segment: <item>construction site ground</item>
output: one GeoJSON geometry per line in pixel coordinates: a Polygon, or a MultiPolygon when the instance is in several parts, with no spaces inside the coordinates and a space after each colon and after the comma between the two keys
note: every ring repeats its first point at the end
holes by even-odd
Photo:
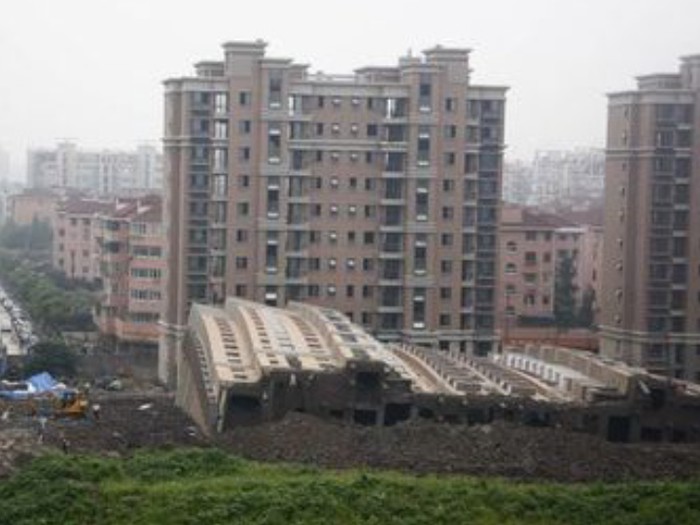
{"type": "Polygon", "coordinates": [[[0,476],[7,475],[33,457],[51,451],[113,455],[124,455],[145,447],[216,446],[248,459],[303,463],[332,468],[382,468],[417,473],[459,473],[477,476],[494,476],[524,480],[577,481],[618,481],[634,479],[687,479],[700,477],[700,445],[630,445],[609,443],[595,437],[555,429],[527,427],[503,423],[473,426],[443,424],[425,421],[412,421],[392,427],[379,428],[345,425],[303,414],[289,414],[284,420],[253,427],[241,427],[225,434],[209,438],[203,435],[187,416],[174,405],[172,397],[164,394],[112,393],[92,396],[92,402],[101,405],[99,419],[75,420],[48,419],[42,433],[38,419],[6,413],[0,421],[0,476]]]}

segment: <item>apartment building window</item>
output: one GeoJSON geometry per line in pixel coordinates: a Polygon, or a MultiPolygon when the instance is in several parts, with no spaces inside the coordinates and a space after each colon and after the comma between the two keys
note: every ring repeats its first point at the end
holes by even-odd
{"type": "Polygon", "coordinates": [[[366,128],[366,131],[367,137],[377,137],[378,135],[378,126],[375,124],[368,124],[366,128]]]}
{"type": "Polygon", "coordinates": [[[366,178],[364,182],[364,187],[366,191],[373,191],[375,187],[375,183],[374,179],[370,178],[366,178]]]}
{"type": "Polygon", "coordinates": [[[537,239],[537,232],[535,231],[526,231],[525,234],[525,240],[528,241],[536,241],[537,239]]]}
{"type": "Polygon", "coordinates": [[[330,297],[334,297],[336,294],[336,286],[334,285],[328,285],[327,288],[327,295],[330,297]]]}
{"type": "Polygon", "coordinates": [[[537,274],[535,273],[526,273],[522,275],[524,280],[527,284],[533,284],[537,283],[537,274]]]}
{"type": "Polygon", "coordinates": [[[440,298],[443,300],[450,300],[452,297],[452,289],[448,287],[441,287],[440,290],[440,298]]]}
{"type": "Polygon", "coordinates": [[[270,181],[268,182],[267,197],[267,215],[268,219],[275,219],[279,218],[280,210],[280,197],[279,184],[275,185],[270,181]]]}
{"type": "Polygon", "coordinates": [[[216,197],[226,197],[228,188],[228,180],[227,175],[221,174],[217,174],[212,176],[212,195],[216,197]]]}
{"type": "Polygon", "coordinates": [[[319,297],[320,295],[320,286],[318,285],[309,285],[307,293],[308,293],[308,297],[319,297]]]}
{"type": "Polygon", "coordinates": [[[431,146],[430,137],[430,126],[419,126],[417,144],[417,166],[428,166],[430,163],[430,150],[431,146]]]}
{"type": "Polygon", "coordinates": [[[417,182],[416,196],[415,200],[416,210],[416,221],[427,221],[429,213],[429,187],[430,181],[422,179],[417,182]]]}
{"type": "Polygon", "coordinates": [[[235,268],[240,270],[247,269],[248,265],[248,259],[245,257],[240,257],[240,256],[235,258],[235,268]]]}
{"type": "Polygon", "coordinates": [[[444,248],[445,247],[453,246],[454,242],[454,235],[449,233],[445,233],[441,235],[441,244],[444,248]]]}
{"type": "Polygon", "coordinates": [[[270,123],[268,126],[268,163],[273,164],[279,164],[281,160],[281,127],[279,123],[270,123]]]}
{"type": "Polygon", "coordinates": [[[363,285],[362,288],[362,297],[365,298],[371,298],[373,294],[372,293],[372,287],[368,285],[363,285]]]}
{"type": "Polygon", "coordinates": [[[364,258],[363,261],[363,271],[365,272],[369,272],[373,271],[374,268],[373,259],[368,258],[364,258]]]}
{"type": "Polygon", "coordinates": [[[446,179],[442,181],[442,191],[446,193],[453,192],[455,188],[455,181],[451,179],[446,179]]]}
{"type": "Polygon", "coordinates": [[[251,155],[251,151],[250,147],[241,147],[243,148],[239,148],[239,155],[238,159],[240,162],[244,162],[246,163],[250,161],[251,155]]]}
{"type": "Polygon", "coordinates": [[[443,128],[443,137],[446,139],[455,139],[457,136],[457,126],[453,125],[445,125],[443,128]]]}
{"type": "Polygon", "coordinates": [[[364,214],[365,218],[374,218],[376,215],[376,207],[371,205],[366,205],[364,208],[364,214]]]}
{"type": "Polygon", "coordinates": [[[214,130],[214,138],[219,139],[228,139],[228,122],[226,121],[216,120],[214,130]]]}
{"type": "Polygon", "coordinates": [[[268,87],[268,106],[272,109],[276,109],[281,107],[282,103],[283,72],[278,70],[269,70],[268,87]]]}
{"type": "Polygon", "coordinates": [[[238,203],[237,206],[237,215],[240,217],[247,217],[249,214],[249,203],[238,203]]]}
{"type": "Polygon", "coordinates": [[[238,297],[246,297],[247,295],[247,286],[245,285],[240,284],[235,286],[234,291],[234,295],[238,297]]]}
{"type": "Polygon", "coordinates": [[[241,120],[238,122],[238,126],[239,134],[243,135],[247,135],[251,133],[252,125],[251,121],[249,120],[241,120]]]}
{"type": "Polygon", "coordinates": [[[430,75],[425,73],[420,74],[418,95],[419,111],[423,112],[427,112],[431,111],[432,105],[432,80],[430,75]]]}
{"type": "Polygon", "coordinates": [[[456,161],[456,154],[453,152],[446,152],[444,155],[444,161],[447,166],[451,166],[455,165],[456,161]]]}
{"type": "Polygon", "coordinates": [[[446,98],[445,101],[445,111],[448,112],[452,112],[456,111],[457,105],[457,100],[454,98],[446,98]]]}
{"type": "Polygon", "coordinates": [[[413,329],[425,329],[426,296],[426,291],[422,288],[415,288],[413,295],[413,329]]]}
{"type": "Polygon", "coordinates": [[[251,92],[247,91],[243,91],[239,92],[239,105],[243,107],[248,107],[251,103],[251,96],[252,98],[251,92]]]}
{"type": "Polygon", "coordinates": [[[214,98],[214,110],[217,115],[222,115],[228,113],[228,93],[215,93],[214,98]]]}
{"type": "Polygon", "coordinates": [[[373,164],[374,160],[374,156],[372,152],[365,152],[365,163],[368,164],[373,164]]]}
{"type": "Polygon", "coordinates": [[[454,208],[452,207],[447,206],[442,208],[442,218],[445,220],[452,220],[454,217],[454,208]]]}
{"type": "Polygon", "coordinates": [[[533,265],[537,264],[537,253],[535,252],[530,251],[525,253],[525,264],[528,265],[533,265]]]}
{"type": "Polygon", "coordinates": [[[242,188],[248,188],[250,185],[250,179],[249,175],[241,175],[239,178],[239,187],[242,188]]]}
{"type": "Polygon", "coordinates": [[[523,296],[523,304],[526,306],[535,306],[536,304],[536,298],[535,294],[529,293],[523,296]]]}
{"type": "Polygon", "coordinates": [[[375,241],[375,233],[373,232],[364,232],[363,237],[363,241],[365,245],[373,245],[375,241]]]}
{"type": "Polygon", "coordinates": [[[465,174],[472,174],[477,172],[478,166],[477,158],[476,154],[470,153],[465,154],[465,159],[464,170],[465,174]]]}
{"type": "Polygon", "coordinates": [[[341,130],[340,124],[338,123],[333,123],[331,127],[331,131],[334,136],[338,136],[340,134],[341,130]]]}
{"type": "Polygon", "coordinates": [[[214,156],[214,170],[219,172],[227,170],[228,166],[228,150],[224,148],[214,148],[213,152],[214,156]]]}
{"type": "Polygon", "coordinates": [[[452,261],[450,260],[442,260],[441,263],[441,273],[445,275],[450,274],[452,273],[453,265],[452,261]]]}
{"type": "Polygon", "coordinates": [[[447,327],[451,325],[451,316],[448,314],[440,314],[439,318],[439,322],[441,327],[447,327]]]}
{"type": "Polygon", "coordinates": [[[332,100],[332,105],[336,108],[340,108],[341,106],[341,98],[339,97],[334,97],[332,100]]]}

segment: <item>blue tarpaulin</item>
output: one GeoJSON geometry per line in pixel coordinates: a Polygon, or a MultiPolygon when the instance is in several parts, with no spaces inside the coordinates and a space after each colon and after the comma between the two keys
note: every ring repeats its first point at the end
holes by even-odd
{"type": "Polygon", "coordinates": [[[43,372],[30,377],[27,380],[27,382],[30,386],[30,390],[34,392],[45,392],[54,390],[58,382],[47,372],[43,372]]]}

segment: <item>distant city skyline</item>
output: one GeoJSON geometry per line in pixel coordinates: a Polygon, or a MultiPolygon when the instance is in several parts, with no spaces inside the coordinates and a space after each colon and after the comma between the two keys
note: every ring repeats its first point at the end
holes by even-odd
{"type": "Polygon", "coordinates": [[[659,25],[659,3],[652,0],[632,0],[575,2],[495,0],[491,3],[435,1],[427,7],[413,0],[381,3],[358,0],[352,4],[301,0],[294,2],[266,1],[241,5],[219,0],[205,0],[195,5],[182,1],[161,2],[88,0],[61,1],[28,0],[13,4],[0,22],[0,60],[5,67],[0,89],[0,143],[12,155],[11,178],[24,179],[27,148],[52,146],[59,138],[70,137],[87,147],[126,148],[142,140],[160,141],[162,134],[162,81],[174,71],[187,71],[198,58],[218,56],[222,41],[261,38],[271,43],[270,52],[306,57],[315,67],[326,72],[347,73],[365,65],[387,64],[410,49],[415,54],[439,42],[474,49],[474,82],[487,81],[510,86],[506,139],[508,160],[529,159],[536,149],[565,149],[604,146],[607,92],[634,88],[633,76],[651,71],[675,71],[676,57],[700,52],[700,42],[694,24],[700,14],[700,3],[687,0],[669,0],[663,4],[663,25],[659,25]],[[649,38],[649,28],[655,28],[654,38],[649,38]]]}

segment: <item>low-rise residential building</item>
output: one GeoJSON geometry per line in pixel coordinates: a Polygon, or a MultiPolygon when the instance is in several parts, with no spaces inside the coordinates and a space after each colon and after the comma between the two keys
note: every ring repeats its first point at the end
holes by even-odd
{"type": "MultiPolygon", "coordinates": [[[[593,300],[598,294],[602,232],[600,227],[580,224],[563,216],[534,209],[514,206],[504,206],[501,224],[501,260],[498,298],[501,304],[499,309],[501,330],[521,325],[540,326],[552,325],[555,321],[555,289],[558,267],[565,259],[570,258],[573,270],[573,295],[578,308],[583,304],[585,294],[593,294],[593,300]]],[[[594,301],[592,307],[594,315],[596,308],[594,301]]]]}
{"type": "Polygon", "coordinates": [[[7,197],[7,209],[6,214],[8,219],[19,225],[29,225],[35,221],[44,221],[53,224],[56,210],[56,206],[59,200],[59,196],[55,193],[49,190],[41,189],[27,189],[21,192],[11,195],[7,197]]]}
{"type": "Polygon", "coordinates": [[[154,196],[137,200],[119,201],[111,212],[100,216],[100,232],[98,238],[102,295],[95,312],[96,322],[102,335],[113,338],[118,345],[155,345],[158,341],[158,330],[166,269],[163,253],[165,240],[162,219],[162,200],[154,196]]]}
{"type": "Polygon", "coordinates": [[[114,205],[113,201],[89,199],[73,196],[59,202],[56,208],[55,219],[53,226],[53,265],[55,269],[65,275],[66,279],[95,283],[99,278],[99,256],[97,239],[100,232],[101,215],[110,211],[114,205]]]}

